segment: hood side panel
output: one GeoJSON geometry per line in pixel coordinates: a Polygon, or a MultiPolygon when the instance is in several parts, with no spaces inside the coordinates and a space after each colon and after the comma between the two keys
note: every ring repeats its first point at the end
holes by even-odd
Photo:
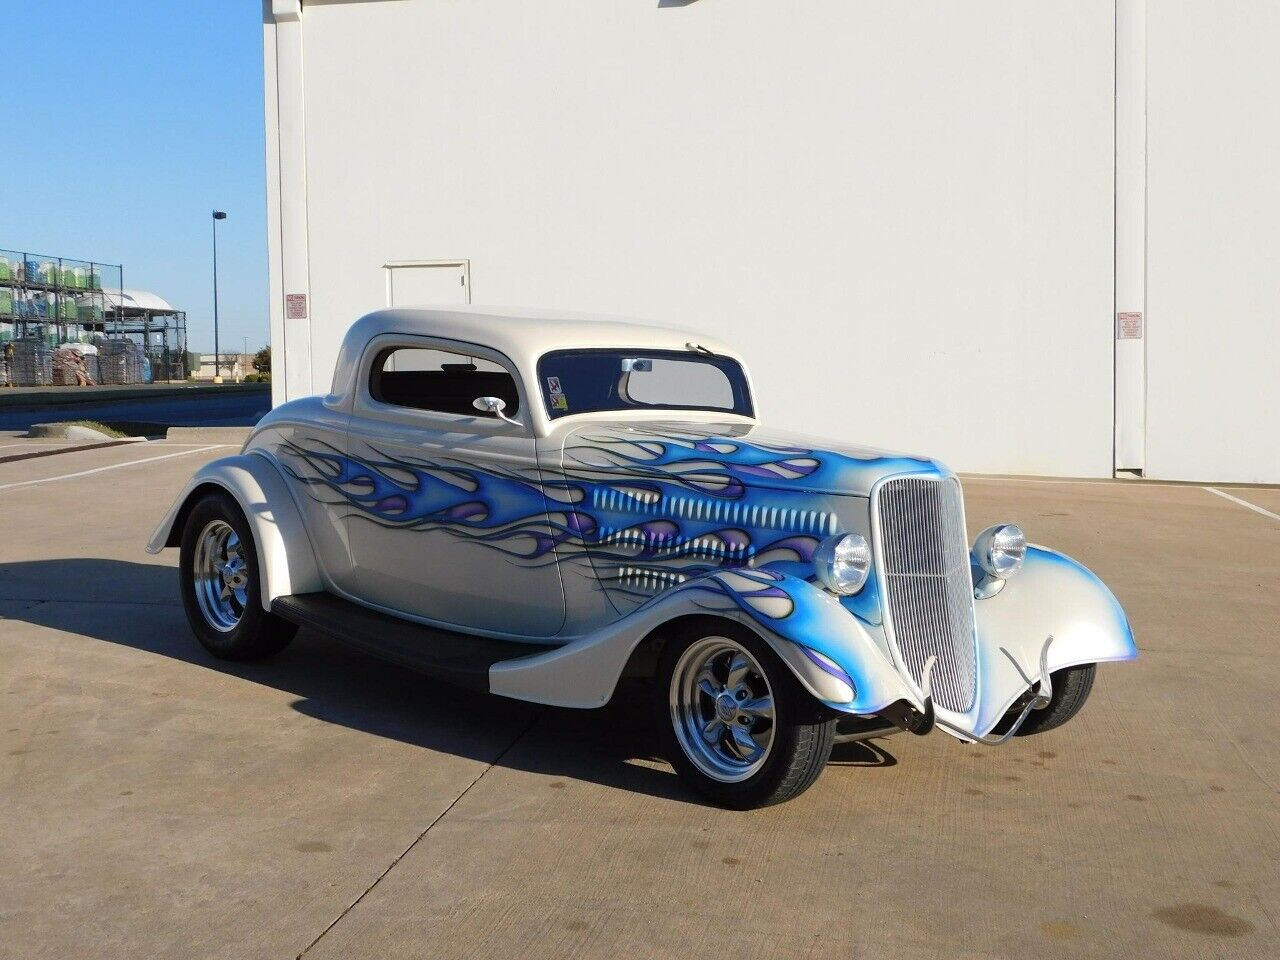
{"type": "Polygon", "coordinates": [[[583,552],[589,557],[597,578],[615,608],[624,613],[669,588],[719,569],[770,566],[808,576],[815,548],[825,537],[850,531],[870,535],[865,489],[885,472],[937,470],[932,461],[872,456],[860,459],[828,450],[747,442],[739,434],[742,428],[722,426],[697,431],[689,424],[591,424],[565,433],[556,463],[546,465],[558,489],[551,494],[566,507],[560,521],[574,535],[557,546],[562,553],[583,552]]]}

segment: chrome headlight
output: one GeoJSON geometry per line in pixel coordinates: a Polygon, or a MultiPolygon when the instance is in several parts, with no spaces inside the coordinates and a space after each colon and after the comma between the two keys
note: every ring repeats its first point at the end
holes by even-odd
{"type": "Polygon", "coordinates": [[[973,545],[973,555],[976,562],[987,575],[996,579],[1005,580],[1016,574],[1022,565],[1025,556],[1027,544],[1024,534],[1018,526],[1011,524],[1001,524],[988,528],[978,535],[973,545]]]}
{"type": "Polygon", "coordinates": [[[819,581],[826,589],[841,595],[856,594],[864,585],[870,572],[872,557],[870,546],[862,535],[851,533],[826,539],[816,549],[813,562],[816,575],[819,581]]]}

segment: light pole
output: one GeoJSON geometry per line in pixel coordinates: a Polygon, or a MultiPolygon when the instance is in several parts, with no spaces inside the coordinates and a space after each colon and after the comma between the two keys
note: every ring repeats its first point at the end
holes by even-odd
{"type": "Polygon", "coordinates": [[[227,213],[215,210],[212,213],[213,247],[213,273],[214,307],[215,361],[215,368],[213,382],[218,385],[223,382],[220,372],[218,314],[217,250],[217,221],[226,219],[227,213]]]}

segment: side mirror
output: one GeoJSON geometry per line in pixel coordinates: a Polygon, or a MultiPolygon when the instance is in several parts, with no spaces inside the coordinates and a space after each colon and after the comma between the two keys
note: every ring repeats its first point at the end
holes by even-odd
{"type": "Polygon", "coordinates": [[[497,397],[488,396],[478,398],[473,401],[473,406],[476,410],[493,415],[504,422],[517,426],[523,426],[520,422],[513,419],[504,413],[506,406],[505,401],[497,397]]]}

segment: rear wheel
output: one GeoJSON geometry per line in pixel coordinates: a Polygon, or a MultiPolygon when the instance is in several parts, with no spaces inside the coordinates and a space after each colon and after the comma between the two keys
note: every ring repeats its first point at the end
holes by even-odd
{"type": "Polygon", "coordinates": [[[271,614],[261,606],[260,571],[251,529],[235,499],[223,491],[205,493],[189,512],[183,531],[180,559],[181,596],[190,626],[201,644],[217,657],[230,660],[248,660],[269,656],[284,648],[293,638],[297,627],[271,614]]]}
{"type": "Polygon", "coordinates": [[[666,644],[661,655],[655,689],[659,722],[667,753],[680,775],[692,786],[718,804],[739,810],[779,803],[799,795],[816,781],[830,756],[836,724],[798,683],[785,665],[762,639],[734,623],[712,621],[686,630],[666,644]]]}

